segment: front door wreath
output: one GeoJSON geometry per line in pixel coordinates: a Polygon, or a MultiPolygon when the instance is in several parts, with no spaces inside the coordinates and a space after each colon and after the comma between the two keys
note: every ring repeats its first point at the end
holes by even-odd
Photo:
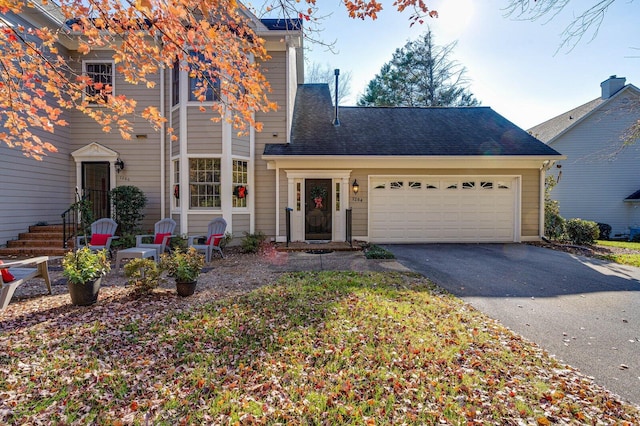
{"type": "Polygon", "coordinates": [[[310,194],[315,204],[315,208],[320,209],[323,207],[323,201],[327,196],[327,189],[322,186],[316,185],[311,188],[310,194]]]}

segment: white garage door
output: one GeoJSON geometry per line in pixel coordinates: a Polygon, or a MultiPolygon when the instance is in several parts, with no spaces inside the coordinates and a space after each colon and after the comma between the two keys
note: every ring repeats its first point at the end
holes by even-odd
{"type": "Polygon", "coordinates": [[[516,220],[518,193],[517,177],[505,176],[414,176],[377,177],[373,175],[370,179],[369,212],[369,235],[372,242],[402,243],[423,242],[513,242],[519,233],[516,220]]]}

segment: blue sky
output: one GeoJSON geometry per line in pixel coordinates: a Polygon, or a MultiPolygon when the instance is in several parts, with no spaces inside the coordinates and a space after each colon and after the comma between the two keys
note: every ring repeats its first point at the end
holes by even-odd
{"type": "MultiPolygon", "coordinates": [[[[519,21],[506,17],[504,9],[509,0],[427,0],[428,7],[439,10],[440,18],[427,20],[435,37],[436,44],[443,45],[457,40],[458,44],[451,57],[467,67],[467,76],[470,80],[469,88],[479,100],[522,128],[526,129],[600,96],[600,83],[612,75],[627,77],[627,82],[640,87],[640,3],[618,0],[609,9],[595,39],[591,41],[590,33],[571,51],[557,51],[562,40],[561,34],[573,15],[582,12],[582,7],[594,4],[597,0],[573,0],[562,14],[551,20],[519,21]]],[[[323,31],[321,37],[327,42],[336,41],[334,53],[327,52],[323,46],[307,44],[307,65],[313,62],[351,72],[351,97],[342,105],[355,105],[357,98],[384,63],[389,61],[395,49],[418,37],[426,30],[425,26],[409,26],[408,14],[392,10],[392,1],[384,1],[386,8],[375,22],[348,19],[340,0],[323,0],[318,3],[322,14],[334,13],[322,23],[323,31]]]]}

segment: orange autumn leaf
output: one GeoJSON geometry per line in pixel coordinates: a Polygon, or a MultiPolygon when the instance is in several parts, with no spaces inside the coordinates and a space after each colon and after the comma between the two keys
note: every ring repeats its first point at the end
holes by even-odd
{"type": "MultiPolygon", "coordinates": [[[[256,121],[256,112],[277,111],[278,105],[269,99],[270,87],[261,65],[270,59],[265,41],[254,32],[255,26],[237,0],[170,1],[138,0],[59,0],[54,3],[44,0],[46,4],[69,25],[61,31],[57,28],[4,25],[0,30],[0,45],[4,56],[0,61],[4,71],[0,76],[0,120],[5,128],[6,137],[0,140],[9,147],[18,147],[27,156],[40,159],[55,147],[46,138],[36,139],[32,130],[39,129],[48,134],[69,123],[58,118],[62,112],[52,112],[54,107],[79,112],[94,121],[106,132],[117,130],[124,140],[130,139],[134,123],[141,118],[157,130],[162,130],[167,118],[148,109],[150,105],[139,105],[129,96],[131,92],[118,85],[116,94],[109,84],[99,81],[94,82],[76,66],[85,56],[94,51],[110,51],[117,71],[128,85],[139,85],[150,90],[157,90],[158,72],[172,68],[177,57],[184,71],[197,64],[199,69],[216,69],[216,78],[224,76],[220,100],[211,106],[200,105],[201,111],[210,114],[213,121],[227,120],[239,134],[247,134],[249,127],[261,132],[263,125],[256,121]],[[71,55],[65,56],[59,47],[71,42],[71,55]],[[203,53],[203,58],[195,59],[186,54],[190,49],[203,53]],[[93,95],[87,95],[88,90],[98,91],[93,95]],[[105,111],[96,111],[95,103],[105,111]],[[38,97],[43,103],[33,103],[38,97]]],[[[315,0],[285,0],[269,7],[272,12],[279,7],[283,16],[299,16],[307,22],[320,18],[315,0]]],[[[379,0],[344,0],[346,11],[351,17],[376,19],[383,8],[379,0]]],[[[400,11],[412,5],[416,16],[436,16],[426,6],[424,0],[397,0],[392,4],[400,11]]],[[[0,0],[0,12],[19,15],[32,6],[30,1],[0,0]]],[[[196,97],[203,103],[206,98],[203,91],[196,97]]],[[[156,96],[139,95],[146,100],[156,96]]]]}

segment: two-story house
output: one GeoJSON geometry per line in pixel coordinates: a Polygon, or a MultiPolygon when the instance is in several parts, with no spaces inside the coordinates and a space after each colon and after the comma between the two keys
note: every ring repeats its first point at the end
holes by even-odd
{"type": "MultiPolygon", "coordinates": [[[[280,20],[262,20],[252,17],[258,35],[264,38],[271,58],[265,65],[265,74],[272,88],[271,99],[278,103],[278,111],[256,114],[256,120],[264,124],[263,130],[239,137],[227,122],[213,123],[191,97],[193,82],[186,71],[160,70],[155,89],[130,86],[116,71],[109,51],[97,51],[83,57],[73,50],[72,42],[62,51],[76,58],[81,71],[110,81],[116,94],[121,91],[148,102],[155,102],[178,137],[172,141],[164,128],[157,132],[145,123],[136,123],[133,141],[125,141],[116,133],[103,133],[98,126],[76,112],[66,112],[69,126],[56,132],[54,143],[59,151],[39,162],[23,157],[19,151],[0,146],[3,207],[0,213],[0,246],[37,222],[58,223],[61,214],[74,200],[76,190],[88,194],[106,217],[111,213],[104,192],[120,185],[136,185],[148,196],[145,225],[149,227],[162,216],[176,219],[179,234],[201,234],[212,217],[223,216],[235,238],[261,230],[273,241],[284,241],[288,235],[295,241],[345,241],[347,237],[375,242],[515,242],[539,239],[543,231],[544,173],[562,156],[488,107],[446,108],[398,108],[336,107],[325,84],[304,84],[302,31],[283,27],[280,20]]],[[[65,25],[55,10],[39,8],[15,18],[29,25],[65,25]]],[[[216,102],[214,93],[208,102],[216,102]]]]}
{"type": "Polygon", "coordinates": [[[560,214],[566,218],[580,218],[610,225],[612,229],[610,236],[619,238],[631,235],[631,230],[640,228],[640,176],[638,165],[640,161],[640,143],[625,145],[625,131],[640,118],[640,90],[632,84],[625,84],[626,78],[613,75],[601,83],[599,97],[548,120],[529,130],[533,135],[568,157],[557,164],[554,173],[560,179],[551,193],[552,198],[559,202],[560,214]]]}

